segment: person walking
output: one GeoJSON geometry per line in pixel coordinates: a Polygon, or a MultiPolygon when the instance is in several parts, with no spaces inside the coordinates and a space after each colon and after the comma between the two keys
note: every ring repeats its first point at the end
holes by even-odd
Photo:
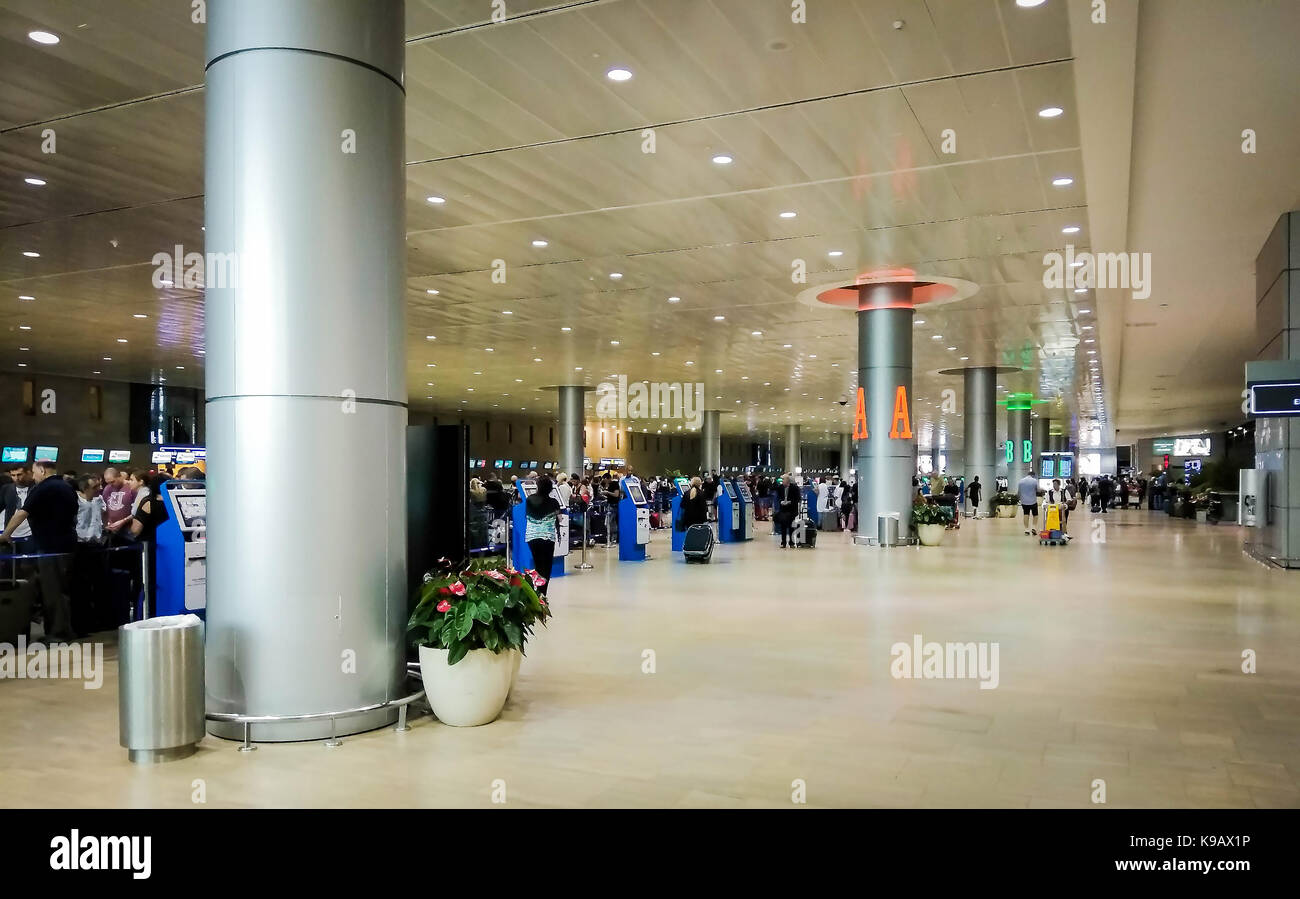
{"type": "Polygon", "coordinates": [[[1072,499],[1073,487],[1072,483],[1067,480],[1067,486],[1063,488],[1059,479],[1053,479],[1052,486],[1048,491],[1045,498],[1045,504],[1058,504],[1061,524],[1061,532],[1064,539],[1068,540],[1072,539],[1068,532],[1068,521],[1070,505],[1074,500],[1072,499]]]}
{"type": "Polygon", "coordinates": [[[561,510],[561,504],[552,494],[553,485],[549,477],[543,476],[538,479],[536,492],[525,500],[526,533],[525,538],[533,558],[534,568],[542,581],[537,590],[541,596],[546,596],[552,572],[558,533],[557,523],[561,510]]]}
{"type": "Polygon", "coordinates": [[[1094,485],[1098,495],[1101,513],[1106,514],[1111,497],[1112,491],[1112,485],[1108,476],[1103,475],[1097,479],[1094,485]]]}
{"type": "Polygon", "coordinates": [[[982,491],[982,486],[977,474],[969,486],[965,489],[969,498],[971,506],[971,517],[975,518],[979,518],[979,509],[982,491]]]}
{"type": "Polygon", "coordinates": [[[1022,509],[1024,526],[1026,535],[1036,534],[1037,528],[1037,506],[1038,486],[1037,481],[1032,472],[1026,474],[1017,484],[1018,499],[1022,509]]]}

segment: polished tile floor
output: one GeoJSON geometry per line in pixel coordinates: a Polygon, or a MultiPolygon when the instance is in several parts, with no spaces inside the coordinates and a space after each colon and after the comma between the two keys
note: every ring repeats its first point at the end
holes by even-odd
{"type": "Polygon", "coordinates": [[[116,670],[112,663],[102,690],[86,691],[75,681],[0,681],[0,804],[7,806],[191,806],[200,788],[208,806],[488,806],[503,784],[507,806],[789,807],[801,782],[808,805],[836,807],[1088,807],[1103,785],[1111,807],[1298,807],[1300,791],[1300,576],[1266,569],[1242,555],[1238,528],[1169,520],[1163,513],[1131,511],[1098,517],[1076,513],[1072,546],[1042,548],[1011,521],[968,521],[939,548],[880,549],[849,546],[844,535],[824,533],[816,550],[778,550],[766,534],[750,544],[719,546],[711,566],[686,566],[667,551],[667,532],[658,532],[647,564],[620,564],[600,549],[591,554],[596,571],[557,580],[551,597],[557,616],[525,660],[515,694],[501,720],[482,728],[455,729],[421,716],[404,735],[387,729],[346,739],[338,749],[315,743],[264,746],[250,754],[209,736],[190,759],[155,767],[131,766],[117,743],[116,670]],[[891,646],[923,641],[998,643],[998,686],[985,690],[973,679],[897,679],[891,676],[891,646]],[[1258,674],[1241,673],[1243,651],[1254,650],[1258,674]],[[653,652],[654,673],[643,673],[648,650],[653,652]]]}

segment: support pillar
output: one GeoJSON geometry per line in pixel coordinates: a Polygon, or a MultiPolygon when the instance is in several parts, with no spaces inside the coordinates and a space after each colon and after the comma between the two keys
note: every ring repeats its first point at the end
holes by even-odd
{"type": "Polygon", "coordinates": [[[590,389],[582,386],[558,386],[557,406],[558,452],[561,471],[571,474],[583,475],[585,453],[583,443],[585,428],[585,393],[590,389]]]}
{"type": "Polygon", "coordinates": [[[866,411],[867,438],[858,440],[859,513],[857,531],[863,537],[876,537],[878,516],[898,512],[900,537],[905,540],[911,529],[913,492],[912,479],[916,470],[916,443],[912,428],[912,329],[913,325],[912,284],[903,282],[870,285],[860,288],[857,317],[858,321],[859,382],[866,411]],[[895,414],[898,403],[903,407],[895,414]]]}
{"type": "Polygon", "coordinates": [[[786,425],[786,432],[784,456],[784,470],[788,473],[794,473],[801,468],[800,439],[800,426],[796,424],[786,425]]]}
{"type": "Polygon", "coordinates": [[[1033,463],[1032,472],[1037,478],[1042,470],[1041,463],[1044,455],[1050,451],[1050,436],[1051,420],[1045,415],[1040,414],[1037,418],[1031,418],[1031,436],[1033,455],[1033,463]]]}
{"type": "Polygon", "coordinates": [[[842,481],[847,482],[851,475],[854,465],[853,455],[854,449],[851,433],[844,433],[840,435],[840,457],[839,468],[842,481]]]}
{"type": "MultiPolygon", "coordinates": [[[[220,283],[209,274],[206,296],[208,479],[206,685],[209,711],[264,716],[295,716],[358,708],[405,695],[406,545],[405,497],[407,408],[405,346],[404,4],[399,0],[211,0],[206,34],[205,249],[237,260],[220,283]],[[283,471],[265,460],[295,458],[306,444],[322,458],[366,461],[366,487],[342,502],[328,491],[302,490],[270,516],[249,509],[247,498],[283,495],[283,471]]],[[[253,724],[251,737],[258,742],[315,739],[373,729],[396,720],[396,707],[331,721],[253,724]]],[[[211,723],[210,732],[231,739],[243,738],[243,726],[211,723]]]]}
{"type": "Polygon", "coordinates": [[[1031,469],[1033,463],[1032,444],[1030,429],[1031,414],[1028,406],[1021,408],[1007,407],[1007,448],[1008,484],[1010,492],[1015,492],[1016,485],[1031,469]],[[1030,448],[1026,455],[1026,447],[1030,448]]]}
{"type": "Polygon", "coordinates": [[[964,471],[968,490],[975,477],[979,478],[984,498],[989,499],[995,493],[996,463],[996,391],[997,369],[991,366],[964,369],[963,413],[964,471]]]}
{"type": "Polygon", "coordinates": [[[706,473],[721,470],[721,455],[720,412],[716,410],[705,410],[703,414],[701,448],[701,469],[706,473]]]}

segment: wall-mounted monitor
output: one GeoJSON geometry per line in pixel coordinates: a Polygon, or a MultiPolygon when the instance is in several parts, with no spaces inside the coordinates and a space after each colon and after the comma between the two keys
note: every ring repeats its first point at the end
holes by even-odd
{"type": "Polygon", "coordinates": [[[57,447],[39,445],[35,447],[35,452],[33,461],[44,461],[57,462],[59,451],[57,447]]]}
{"type": "Polygon", "coordinates": [[[513,460],[504,460],[503,465],[504,468],[509,469],[513,468],[514,464],[513,460]]]}
{"type": "Polygon", "coordinates": [[[1069,456],[1061,456],[1058,461],[1058,476],[1064,479],[1072,477],[1073,469],[1073,459],[1069,456]]]}
{"type": "Polygon", "coordinates": [[[493,468],[499,469],[503,467],[503,460],[499,459],[493,461],[493,468]]]}
{"type": "Polygon", "coordinates": [[[1044,457],[1040,459],[1040,477],[1045,478],[1052,478],[1056,476],[1056,459],[1051,457],[1044,457]]]}
{"type": "Polygon", "coordinates": [[[83,463],[103,463],[105,458],[105,449],[83,449],[79,460],[83,463]]]}
{"type": "MultiPolygon", "coordinates": [[[[175,459],[175,454],[171,452],[158,450],[151,453],[151,464],[171,464],[175,459]]],[[[102,460],[102,451],[101,453],[101,462],[102,460]]]]}
{"type": "Polygon", "coordinates": [[[110,450],[108,457],[109,463],[126,463],[130,461],[131,455],[131,451],[127,450],[110,450]]]}
{"type": "Polygon", "coordinates": [[[1197,437],[1195,438],[1174,438],[1173,456],[1209,456],[1211,452],[1211,441],[1209,437],[1197,437]]]}
{"type": "Polygon", "coordinates": [[[5,446],[0,453],[0,460],[4,463],[27,463],[29,451],[27,447],[19,447],[5,446]]]}

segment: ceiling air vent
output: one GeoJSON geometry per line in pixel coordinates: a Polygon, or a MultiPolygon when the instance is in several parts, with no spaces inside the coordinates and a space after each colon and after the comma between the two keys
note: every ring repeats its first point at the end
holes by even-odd
{"type": "Polygon", "coordinates": [[[1152,322],[1137,322],[1133,323],[1126,323],[1126,327],[1132,328],[1149,327],[1154,327],[1158,323],[1152,322]]]}

